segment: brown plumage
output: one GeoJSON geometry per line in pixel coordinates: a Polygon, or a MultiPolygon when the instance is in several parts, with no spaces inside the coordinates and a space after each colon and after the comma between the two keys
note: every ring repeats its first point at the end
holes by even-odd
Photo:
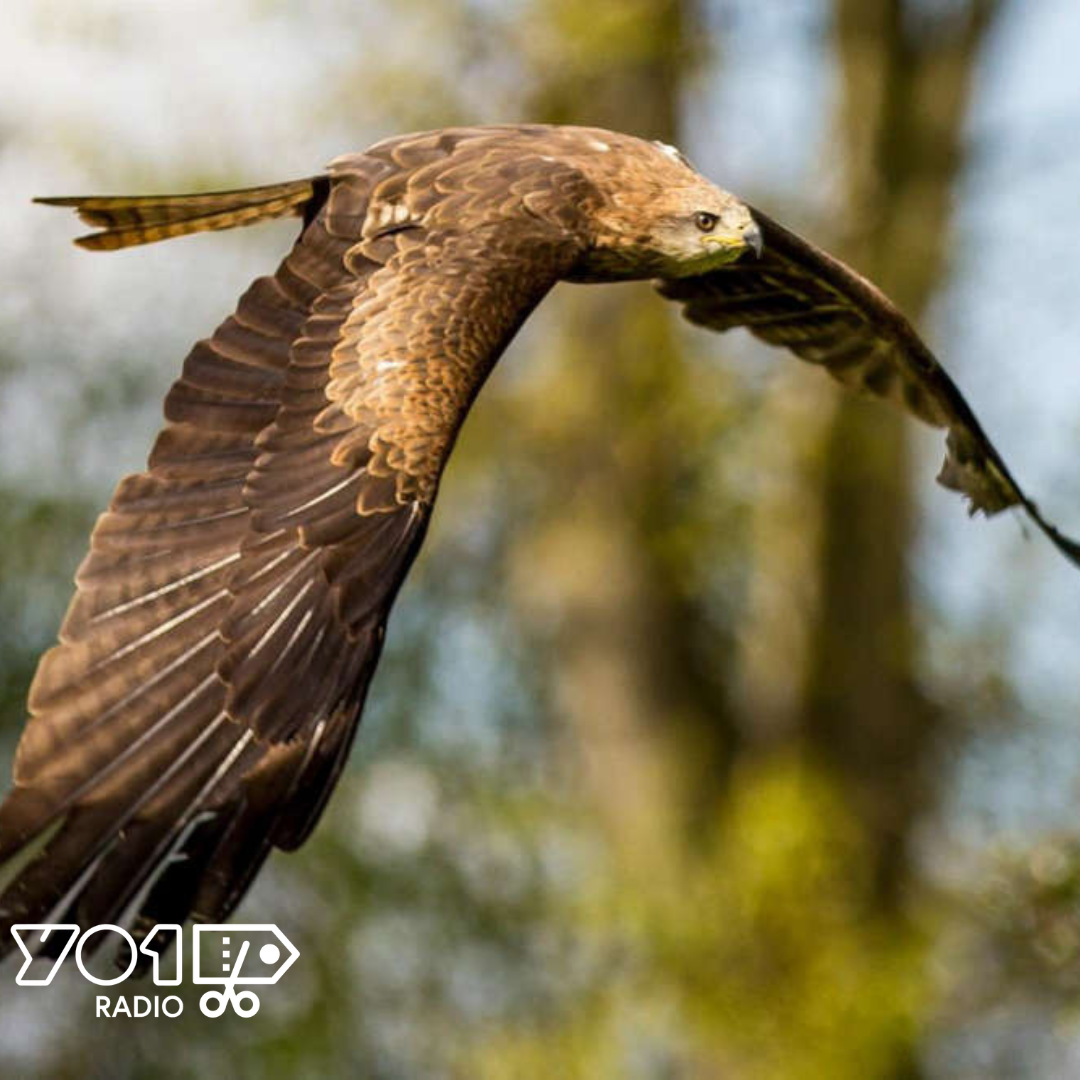
{"type": "Polygon", "coordinates": [[[14,788],[0,810],[0,949],[9,948],[11,923],[55,918],[87,924],[125,920],[138,928],[189,917],[218,921],[232,911],[271,847],[294,849],[308,836],[343,765],[381,648],[390,607],[423,537],[443,467],[474,396],[515,331],[555,282],[658,277],[660,293],[685,303],[689,319],[720,331],[738,325],[823,367],[847,385],[886,397],[950,433],[942,480],[988,514],[1018,504],[1071,560],[1080,562],[1080,549],[1047,524],[1018,487],[957,390],[900,313],[865,279],[702,178],[671,148],[600,130],[535,126],[449,129],[392,139],[334,162],[325,177],[213,195],[54,199],[102,230],[78,242],[102,250],[293,214],[303,217],[301,236],[274,276],[257,279],[213,336],[195,345],[165,402],[166,421],[144,472],[124,479],[94,530],[57,646],[43,657],[30,693],[30,716],[15,758],[14,788]]]}

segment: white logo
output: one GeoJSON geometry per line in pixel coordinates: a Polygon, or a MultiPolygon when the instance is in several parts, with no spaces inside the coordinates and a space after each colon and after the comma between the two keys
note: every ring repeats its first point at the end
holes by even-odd
{"type": "Polygon", "coordinates": [[[260,1004],[258,996],[252,991],[235,992],[235,985],[258,985],[275,984],[293,964],[300,954],[275,924],[203,924],[194,926],[194,960],[193,981],[197,984],[222,984],[224,991],[207,991],[200,1000],[200,1009],[206,1016],[215,1017],[220,1015],[230,1002],[235,1012],[242,1017],[249,1017],[257,1012],[260,1004]],[[262,964],[274,970],[272,975],[241,975],[241,970],[255,936],[260,933],[277,938],[288,952],[287,958],[278,966],[281,959],[281,948],[272,940],[266,940],[260,947],[257,955],[262,964]],[[211,953],[210,941],[215,934],[219,936],[221,976],[206,975],[202,965],[211,953]],[[238,931],[247,939],[242,941],[235,962],[231,961],[231,941],[238,931]]]}
{"type": "MultiPolygon", "coordinates": [[[[151,961],[153,983],[158,986],[178,986],[183,976],[183,930],[179,924],[157,924],[137,946],[130,933],[120,926],[106,923],[93,926],[81,934],[78,924],[57,923],[14,924],[11,931],[24,959],[15,981],[20,987],[48,987],[73,949],[75,962],[82,976],[98,986],[114,986],[124,982],[136,968],[140,954],[151,961]],[[113,978],[101,978],[87,969],[83,951],[96,935],[110,932],[119,936],[126,945],[129,958],[126,968],[113,978]],[[48,943],[52,965],[44,976],[33,977],[28,973],[35,956],[48,943]],[[170,943],[175,947],[175,976],[167,977],[161,972],[161,956],[170,943]]],[[[274,923],[252,924],[204,924],[193,927],[193,983],[219,985],[224,989],[207,991],[200,999],[200,1009],[207,1017],[219,1017],[229,1004],[241,1018],[256,1015],[261,1002],[252,990],[236,991],[236,986],[275,985],[298,958],[300,952],[274,923]],[[240,945],[233,959],[234,942],[240,945]]],[[[178,1015],[183,1003],[174,995],[165,999],[165,1015],[178,1015]],[[175,1001],[174,1012],[168,1012],[168,1002],[175,1001]]],[[[137,998],[134,1014],[121,997],[120,1002],[124,1015],[149,1015],[139,1011],[139,1003],[149,999],[137,998]]],[[[111,1016],[109,998],[98,997],[98,1015],[111,1016]]]]}

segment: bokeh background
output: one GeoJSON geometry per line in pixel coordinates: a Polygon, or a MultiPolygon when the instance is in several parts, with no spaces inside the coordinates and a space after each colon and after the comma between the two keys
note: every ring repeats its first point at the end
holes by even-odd
{"type": "MultiPolygon", "coordinates": [[[[275,857],[239,913],[247,921],[278,921],[302,956],[252,1021],[202,1018],[192,994],[181,1020],[94,1020],[91,986],[73,978],[34,992],[0,977],[0,1074],[63,1077],[679,1078],[951,1080],[1080,1076],[1080,663],[1080,577],[1014,517],[968,521],[960,500],[932,484],[942,440],[875,405],[847,399],[821,374],[735,334],[721,338],[690,329],[647,288],[562,286],[528,324],[477,403],[447,474],[429,543],[399,601],[356,751],[321,827],[299,855],[275,857]]],[[[0,750],[6,772],[37,655],[53,639],[91,523],[119,475],[140,468],[183,355],[291,243],[292,222],[96,257],[72,248],[73,220],[28,202],[31,195],[212,189],[306,176],[337,154],[400,131],[447,124],[527,119],[604,125],[679,144],[706,174],[844,255],[893,294],[924,330],[1021,479],[1053,520],[1080,529],[1080,7],[1072,0],[177,0],[7,0],[0,15],[0,750]]]]}

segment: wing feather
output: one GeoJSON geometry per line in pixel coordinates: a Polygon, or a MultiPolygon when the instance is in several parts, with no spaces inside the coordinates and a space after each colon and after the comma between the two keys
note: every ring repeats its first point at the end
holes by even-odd
{"type": "MultiPolygon", "coordinates": [[[[17,752],[15,789],[0,810],[0,857],[9,857],[55,822],[56,833],[0,896],[3,920],[43,916],[59,902],[85,922],[112,918],[129,901],[200,815],[229,816],[245,801],[245,778],[268,751],[241,713],[230,713],[226,629],[235,620],[237,595],[264,616],[255,632],[265,651],[272,652],[283,630],[296,636],[277,660],[302,647],[296,624],[281,616],[291,597],[293,613],[320,583],[310,572],[314,556],[297,545],[297,531],[252,540],[245,484],[259,455],[256,438],[277,414],[292,345],[319,295],[353,277],[341,263],[346,243],[310,228],[273,278],[260,279],[242,297],[236,311],[209,340],[196,344],[166,402],[167,426],[154,447],[147,472],[123,481],[93,534],[90,553],[77,575],[78,591],[61,630],[61,644],[43,658],[31,692],[31,716],[17,752]]],[[[334,611],[323,586],[322,613],[334,611]]],[[[275,690],[283,700],[294,700],[279,683],[275,690]]],[[[327,694],[344,692],[339,682],[327,694]]]]}
{"type": "Polygon", "coordinates": [[[443,465],[476,391],[510,337],[571,258],[563,231],[522,212],[522,229],[466,227],[459,216],[470,208],[483,218],[492,196],[463,179],[468,169],[483,171],[486,140],[466,131],[407,147],[404,139],[338,162],[328,180],[197,198],[69,200],[105,230],[97,247],[153,239],[170,232],[303,208],[306,229],[275,275],[255,281],[213,337],[195,344],[165,402],[166,423],[143,474],[123,480],[95,529],[58,645],[43,658],[31,692],[31,714],[17,753],[14,790],[0,808],[0,860],[20,859],[24,845],[44,836],[43,846],[0,892],[0,930],[18,920],[42,921],[54,908],[80,924],[124,919],[144,932],[162,915],[220,920],[234,907],[272,846],[294,848],[309,834],[343,765],[384,640],[387,615],[425,533],[443,465]],[[453,198],[427,201],[425,225],[395,207],[373,209],[373,187],[396,199],[419,196],[407,180],[386,182],[404,169],[437,169],[450,168],[453,198]],[[454,155],[465,149],[474,157],[464,173],[454,155]]]}
{"type": "Polygon", "coordinates": [[[1069,560],[1080,565],[1080,546],[1050,524],[1018,485],[953,381],[895,305],[877,287],[853,270],[757,210],[752,212],[763,233],[763,255],[758,261],[738,261],[705,274],[658,282],[660,294],[683,303],[689,321],[719,331],[742,326],[765,342],[788,349],[801,359],[823,366],[834,378],[852,389],[887,399],[925,422],[948,429],[946,458],[938,482],[967,496],[972,513],[982,511],[989,515],[1011,506],[1020,506],[1069,560]]]}

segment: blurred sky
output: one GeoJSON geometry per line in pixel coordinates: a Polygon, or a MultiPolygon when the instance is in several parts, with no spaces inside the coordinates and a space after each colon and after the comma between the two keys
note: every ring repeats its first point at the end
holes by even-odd
{"type": "MultiPolygon", "coordinates": [[[[271,267],[295,229],[290,223],[94,257],[69,245],[77,225],[69,216],[29,204],[31,195],[209,188],[291,178],[315,172],[330,158],[390,133],[395,110],[361,93],[341,104],[368,54],[424,68],[442,63],[438,28],[407,5],[391,17],[382,5],[196,0],[7,0],[0,21],[0,226],[4,239],[0,292],[0,480],[66,493],[88,491],[101,503],[120,474],[140,467],[159,420],[161,398],[192,340],[209,332],[251,278],[271,267]],[[143,354],[176,358],[171,366],[149,370],[143,354]],[[115,391],[99,389],[104,370],[115,373],[115,391]]],[[[958,189],[953,271],[925,330],[1025,487],[1066,531],[1080,532],[1080,281],[1072,255],[1080,245],[1080,76],[1080,5],[1073,0],[1030,0],[1012,5],[984,58],[969,129],[973,162],[958,189]]],[[[969,523],[956,497],[931,484],[942,451],[939,433],[919,434],[919,492],[926,510],[915,573],[943,674],[956,659],[947,646],[954,632],[995,620],[1018,622],[1014,675],[1025,707],[1026,727],[980,743],[959,765],[945,846],[981,843],[1001,830],[1021,830],[1072,817],[1080,772],[1074,717],[1062,707],[1076,701],[1076,635],[1080,580],[1041,539],[1025,540],[1017,520],[969,523]]],[[[715,0],[708,23],[723,43],[721,77],[705,79],[688,109],[687,149],[709,175],[799,226],[831,206],[830,173],[823,161],[836,74],[821,61],[826,7],[815,0],[715,0]],[[797,187],[798,205],[783,205],[797,187]]],[[[476,108],[460,121],[514,119],[476,86],[464,95],[476,108]]]]}

